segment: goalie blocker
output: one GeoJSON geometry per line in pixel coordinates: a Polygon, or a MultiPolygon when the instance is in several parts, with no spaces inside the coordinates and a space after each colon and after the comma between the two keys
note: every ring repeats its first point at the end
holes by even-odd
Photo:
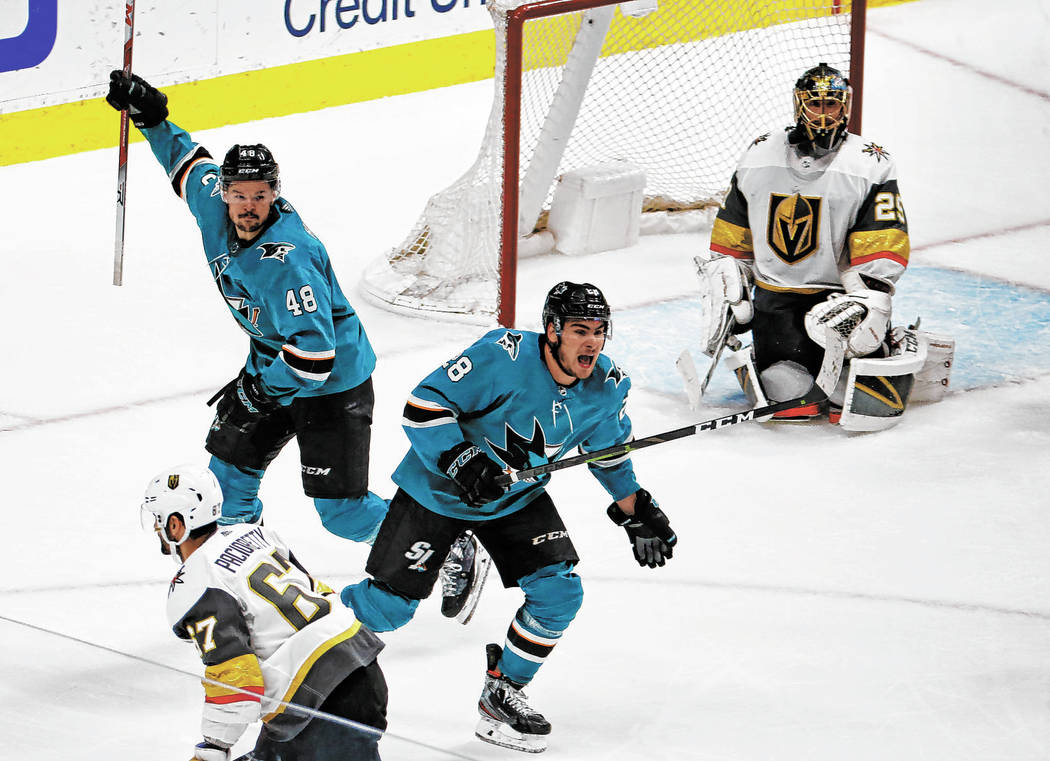
{"type": "Polygon", "coordinates": [[[921,331],[914,328],[895,327],[890,333],[890,356],[883,358],[855,358],[850,361],[845,386],[840,424],[844,429],[852,431],[877,431],[891,427],[899,421],[909,401],[939,401],[947,391],[954,357],[954,339],[921,331]]]}

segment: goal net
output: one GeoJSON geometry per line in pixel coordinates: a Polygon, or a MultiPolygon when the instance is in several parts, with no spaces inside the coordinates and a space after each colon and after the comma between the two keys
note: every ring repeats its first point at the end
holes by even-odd
{"type": "Polygon", "coordinates": [[[364,292],[381,305],[417,314],[431,312],[481,323],[513,324],[517,254],[544,229],[557,176],[576,168],[622,163],[644,168],[643,212],[675,217],[719,205],[736,163],[749,141],[763,132],[792,123],[791,87],[802,72],[822,61],[860,78],[850,50],[862,53],[862,43],[851,43],[852,4],[839,0],[646,0],[612,3],[602,0],[491,0],[488,4],[496,33],[495,95],[482,145],[473,165],[452,185],[432,196],[405,241],[368,265],[361,282],[364,292]]]}

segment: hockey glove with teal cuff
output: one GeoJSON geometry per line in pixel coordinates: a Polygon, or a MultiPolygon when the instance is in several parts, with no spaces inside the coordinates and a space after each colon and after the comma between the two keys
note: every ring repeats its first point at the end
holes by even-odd
{"type": "Polygon", "coordinates": [[[457,484],[462,492],[463,502],[472,507],[480,507],[502,496],[505,492],[505,487],[498,483],[496,479],[502,472],[499,466],[475,445],[465,441],[442,453],[438,460],[438,468],[457,484]]]}
{"type": "Polygon", "coordinates": [[[626,515],[615,501],[607,508],[607,513],[612,521],[625,529],[635,557],[640,566],[646,566],[653,568],[664,565],[673,555],[673,548],[677,542],[676,534],[670,526],[668,519],[647,490],[639,489],[636,493],[635,510],[633,515],[626,515]]]}
{"type": "Polygon", "coordinates": [[[113,70],[110,76],[110,88],[105,100],[117,111],[127,110],[132,123],[139,128],[150,128],[156,126],[168,118],[167,96],[136,75],[129,75],[120,70],[113,70]]]}

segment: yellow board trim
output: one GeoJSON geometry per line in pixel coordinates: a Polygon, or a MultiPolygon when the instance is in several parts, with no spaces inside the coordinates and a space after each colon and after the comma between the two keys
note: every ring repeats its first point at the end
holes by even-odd
{"type": "MultiPolygon", "coordinates": [[[[492,78],[496,43],[492,30],[419,42],[164,87],[174,119],[189,132],[266,118],[275,117],[492,78]],[[245,97],[245,93],[258,93],[259,99],[245,97]]],[[[101,97],[77,102],[0,115],[0,166],[42,159],[76,152],[115,147],[119,139],[119,116],[101,97]]],[[[129,139],[135,143],[144,139],[134,128],[129,139]]]]}
{"type": "MultiPolygon", "coordinates": [[[[192,131],[305,112],[487,79],[493,76],[496,40],[491,28],[481,31],[421,41],[164,87],[178,124],[192,131]],[[245,97],[245,93],[258,94],[258,98],[245,97]]],[[[101,97],[65,104],[0,114],[0,166],[44,159],[61,155],[116,146],[119,138],[119,118],[101,97]]],[[[691,30],[681,29],[675,42],[728,34],[739,29],[729,24],[712,7],[712,17],[691,30]]],[[[800,0],[806,16],[827,15],[828,0],[800,0]]],[[[914,0],[868,0],[868,8],[895,5],[914,0]]],[[[758,16],[762,19],[757,26],[766,26],[783,21],[775,15],[758,16]]],[[[842,13],[848,13],[852,6],[850,0],[842,0],[842,13]]],[[[542,64],[542,60],[526,60],[526,69],[542,64]]],[[[144,138],[133,129],[130,138],[134,143],[144,138]]],[[[757,6],[772,5],[773,0],[754,0],[757,6]]],[[[667,0],[675,4],[692,3],[696,0],[667,0]]],[[[623,51],[605,49],[604,54],[623,51]]]]}

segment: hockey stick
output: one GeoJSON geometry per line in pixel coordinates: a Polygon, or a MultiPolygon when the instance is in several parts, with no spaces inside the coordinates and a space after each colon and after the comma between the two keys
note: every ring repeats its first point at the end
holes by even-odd
{"type": "Polygon", "coordinates": [[[767,418],[777,412],[820,402],[826,398],[826,394],[815,388],[813,393],[806,396],[751,409],[716,418],[610,447],[521,470],[503,474],[496,479],[502,485],[508,485],[530,478],[586,463],[592,463],[624,456],[640,449],[690,436],[707,431],[716,430],[745,422],[767,418]]]}
{"type": "Polygon", "coordinates": [[[733,330],[736,326],[736,322],[732,312],[728,316],[725,327],[720,336],[719,345],[713,356],[712,361],[699,389],[701,397],[704,393],[708,385],[719,362],[724,349],[731,341],[735,341],[739,348],[739,342],[733,335],[733,330]]]}
{"type": "MultiPolygon", "coordinates": [[[[129,115],[127,110],[122,110],[120,116],[120,134],[117,185],[116,221],[113,273],[113,285],[118,286],[122,285],[126,196],[127,161],[128,157],[128,133],[129,115]]],[[[125,0],[124,25],[123,68],[124,73],[130,76],[132,67],[132,53],[134,30],[134,0],[125,0]]]]}
{"type": "Polygon", "coordinates": [[[755,420],[760,422],[781,411],[824,402],[834,389],[842,370],[844,358],[844,342],[829,328],[827,332],[824,358],[811,392],[801,397],[754,408],[613,446],[525,469],[504,473],[496,478],[497,483],[506,487],[520,481],[586,463],[591,463],[625,456],[636,450],[701,433],[755,420]]]}

